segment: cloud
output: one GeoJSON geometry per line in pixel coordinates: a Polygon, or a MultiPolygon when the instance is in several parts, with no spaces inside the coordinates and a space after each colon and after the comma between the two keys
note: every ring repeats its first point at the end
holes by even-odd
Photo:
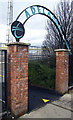
{"type": "Polygon", "coordinates": [[[46,33],[46,30],[40,29],[41,30],[35,29],[29,29],[27,28],[24,36],[20,41],[24,42],[28,43],[27,42],[31,44],[32,45],[39,46],[37,45],[41,46],[43,41],[44,41],[46,33]]]}
{"type": "Polygon", "coordinates": [[[26,29],[26,32],[25,33],[27,38],[31,38],[35,37],[35,38],[40,36],[41,37],[45,35],[46,31],[46,30],[39,29],[41,30],[35,29],[26,29]]]}
{"type": "MultiPolygon", "coordinates": [[[[45,26],[46,21],[46,17],[44,17],[40,15],[39,17],[39,15],[37,16],[38,15],[31,17],[28,21],[27,23],[26,21],[25,28],[25,34],[23,38],[20,40],[23,42],[28,42],[32,44],[32,45],[36,44],[34,45],[41,45],[43,41],[45,38],[46,32],[45,28],[46,24],[45,26]]],[[[14,21],[20,12],[27,7],[33,5],[38,5],[36,4],[42,5],[48,8],[52,11],[53,11],[53,9],[57,4],[58,2],[59,4],[60,0],[13,0],[13,11],[14,15],[12,16],[14,16],[14,20],[12,21],[14,21]]],[[[6,29],[7,31],[7,26],[4,24],[7,24],[7,8],[8,8],[7,6],[8,0],[0,0],[1,5],[0,12],[1,17],[0,26],[0,42],[6,42],[6,33],[7,35],[6,29]]],[[[23,19],[24,21],[24,18],[23,19]]]]}
{"type": "MultiPolygon", "coordinates": [[[[28,42],[32,44],[30,45],[34,45],[37,46],[37,45],[41,46],[46,34],[46,30],[42,29],[30,29],[26,28],[25,34],[23,38],[19,41],[24,42],[28,43],[28,42]]],[[[4,43],[8,41],[6,41],[7,29],[7,25],[3,24],[0,24],[0,42],[4,43]]],[[[14,40],[15,42],[15,37],[14,40]]]]}
{"type": "Polygon", "coordinates": [[[1,43],[6,42],[6,35],[7,25],[1,24],[0,25],[0,41],[1,43]]]}
{"type": "Polygon", "coordinates": [[[35,39],[30,42],[29,40],[29,43],[31,43],[31,46],[36,46],[41,47],[44,40],[45,39],[40,38],[42,39],[38,38],[38,39],[35,40],[35,39]]]}

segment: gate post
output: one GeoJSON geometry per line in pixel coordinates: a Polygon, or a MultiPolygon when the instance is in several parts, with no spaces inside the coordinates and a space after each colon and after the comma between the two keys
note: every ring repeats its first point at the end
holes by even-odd
{"type": "Polygon", "coordinates": [[[29,44],[18,42],[12,42],[14,43],[9,43],[7,44],[8,48],[8,71],[7,76],[8,74],[7,78],[8,76],[8,106],[11,111],[13,115],[18,117],[18,116],[22,115],[28,111],[28,48],[29,44]]]}
{"type": "Polygon", "coordinates": [[[56,51],[55,49],[56,55],[56,79],[55,88],[57,92],[63,94],[68,91],[68,79],[69,73],[68,75],[69,67],[69,55],[68,50],[64,49],[57,49],[56,51]]]}

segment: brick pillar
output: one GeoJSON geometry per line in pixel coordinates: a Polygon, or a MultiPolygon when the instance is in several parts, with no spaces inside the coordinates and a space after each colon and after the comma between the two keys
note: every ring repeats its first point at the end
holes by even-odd
{"type": "Polygon", "coordinates": [[[63,94],[68,91],[68,73],[69,59],[69,55],[68,50],[64,49],[59,49],[55,50],[56,52],[56,79],[55,88],[57,92],[63,94]]]}
{"type": "Polygon", "coordinates": [[[8,74],[7,72],[8,76],[8,104],[9,108],[13,114],[13,115],[18,116],[22,115],[28,111],[28,48],[29,44],[22,43],[18,42],[13,42],[15,43],[9,43],[7,44],[8,48],[8,74]]]}

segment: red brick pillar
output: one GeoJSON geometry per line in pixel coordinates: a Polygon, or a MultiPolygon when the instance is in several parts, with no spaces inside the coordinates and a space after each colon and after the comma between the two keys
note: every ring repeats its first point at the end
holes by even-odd
{"type": "Polygon", "coordinates": [[[55,88],[57,92],[62,94],[68,91],[68,70],[69,66],[68,68],[69,64],[69,55],[68,50],[64,49],[59,49],[55,50],[56,52],[56,79],[55,88]]]}
{"type": "Polygon", "coordinates": [[[28,108],[28,48],[29,44],[28,44],[17,42],[13,43],[9,43],[7,44],[8,48],[8,74],[7,72],[8,76],[8,104],[9,108],[11,111],[15,116],[19,116],[27,112],[28,108]]]}

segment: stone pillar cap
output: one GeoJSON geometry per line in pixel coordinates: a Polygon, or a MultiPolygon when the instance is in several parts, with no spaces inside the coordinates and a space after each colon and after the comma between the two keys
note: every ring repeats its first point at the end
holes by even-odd
{"type": "Polygon", "coordinates": [[[29,43],[17,42],[13,42],[5,44],[8,46],[15,45],[27,46],[28,46],[32,45],[29,43]]]}
{"type": "Polygon", "coordinates": [[[53,51],[58,52],[62,52],[60,51],[68,52],[72,50],[64,49],[57,49],[53,51]]]}

